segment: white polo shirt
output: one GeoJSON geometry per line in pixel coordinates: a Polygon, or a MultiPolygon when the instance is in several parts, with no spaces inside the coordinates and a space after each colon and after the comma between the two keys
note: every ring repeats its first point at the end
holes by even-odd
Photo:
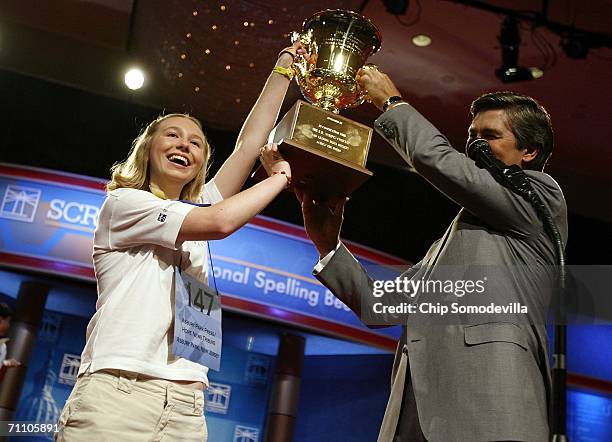
{"type": "MultiPolygon", "coordinates": [[[[104,369],[120,369],[144,374],[153,377],[172,380],[201,381],[208,385],[208,368],[172,354],[175,297],[174,282],[174,265],[203,282],[207,279],[208,257],[206,241],[186,241],[178,249],[174,246],[184,218],[195,206],[181,202],[161,199],[147,191],[125,188],[110,191],[102,207],[94,239],[93,259],[98,289],[96,312],[88,324],[79,373],[104,369]]],[[[214,182],[210,181],[204,188],[201,201],[214,204],[223,199],[214,182]]]]}

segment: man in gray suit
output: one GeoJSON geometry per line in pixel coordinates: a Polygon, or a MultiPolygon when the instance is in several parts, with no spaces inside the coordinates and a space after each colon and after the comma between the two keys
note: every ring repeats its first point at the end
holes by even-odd
{"type": "MultiPolygon", "coordinates": [[[[473,315],[468,319],[458,314],[454,323],[434,324],[423,316],[408,315],[397,349],[390,396],[378,438],[379,442],[433,441],[548,441],[551,388],[548,361],[548,341],[545,324],[549,298],[535,281],[539,278],[536,267],[555,265],[555,248],[536,212],[528,202],[496,181],[488,171],[477,167],[473,160],[452,148],[446,138],[414,108],[404,100],[388,76],[374,68],[363,68],[359,78],[371,101],[383,113],[375,122],[376,131],[386,139],[409,165],[439,190],[462,207],[444,235],[432,245],[425,257],[404,275],[414,280],[431,280],[442,274],[458,279],[465,278],[476,265],[508,270],[496,276],[496,290],[506,298],[533,307],[525,320],[502,319],[473,315]]],[[[505,164],[521,166],[536,192],[551,212],[565,244],[567,237],[566,202],[557,183],[542,171],[552,151],[553,133],[548,112],[533,99],[507,91],[482,95],[472,103],[469,141],[481,137],[488,142],[494,155],[505,164]]],[[[363,320],[379,298],[373,296],[374,281],[339,240],[345,199],[319,203],[297,190],[307,232],[322,257],[314,272],[315,276],[363,320]]]]}

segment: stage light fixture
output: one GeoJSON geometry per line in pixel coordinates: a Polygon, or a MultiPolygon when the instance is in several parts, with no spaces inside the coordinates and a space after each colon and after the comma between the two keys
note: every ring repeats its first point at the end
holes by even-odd
{"type": "Polygon", "coordinates": [[[504,83],[532,80],[534,78],[533,69],[520,66],[518,62],[520,45],[521,41],[520,32],[518,22],[514,16],[508,15],[502,23],[500,34],[498,38],[501,45],[502,53],[502,66],[495,71],[497,77],[504,83]]]}
{"type": "Polygon", "coordinates": [[[384,0],[384,4],[387,12],[394,15],[402,15],[406,14],[409,4],[409,0],[384,0]]]}
{"type": "Polygon", "coordinates": [[[145,79],[143,71],[137,68],[131,68],[125,73],[124,80],[125,84],[129,89],[134,90],[140,89],[143,86],[145,79]]]}

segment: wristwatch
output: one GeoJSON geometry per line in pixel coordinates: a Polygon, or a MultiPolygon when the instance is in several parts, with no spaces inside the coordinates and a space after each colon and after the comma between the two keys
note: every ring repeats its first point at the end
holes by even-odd
{"type": "Polygon", "coordinates": [[[403,101],[403,98],[400,96],[395,95],[397,96],[392,96],[387,99],[384,103],[382,107],[382,111],[384,112],[393,104],[403,101]]]}

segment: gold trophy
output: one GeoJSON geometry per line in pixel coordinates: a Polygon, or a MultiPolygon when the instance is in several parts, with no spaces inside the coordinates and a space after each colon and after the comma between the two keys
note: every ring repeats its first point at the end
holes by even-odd
{"type": "Polygon", "coordinates": [[[372,134],[371,128],[339,115],[339,110],[355,107],[364,102],[365,93],[355,80],[356,74],[370,56],[379,50],[382,40],[378,28],[369,20],[355,12],[342,10],[326,10],[317,13],[304,21],[302,33],[292,33],[292,42],[300,39],[309,54],[309,58],[297,56],[293,66],[296,80],[307,102],[298,100],[270,134],[270,142],[278,143],[280,151],[291,165],[293,182],[318,200],[347,196],[373,175],[365,166],[372,134]]]}

